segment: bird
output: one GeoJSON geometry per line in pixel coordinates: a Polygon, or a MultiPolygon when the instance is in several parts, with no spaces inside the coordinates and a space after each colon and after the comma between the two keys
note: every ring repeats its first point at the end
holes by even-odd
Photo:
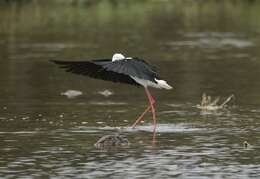
{"type": "Polygon", "coordinates": [[[155,141],[157,121],[156,117],[155,106],[156,100],[151,94],[148,88],[156,88],[169,90],[173,88],[164,80],[160,78],[156,67],[150,64],[146,61],[140,58],[136,57],[126,57],[120,53],[116,53],[110,58],[78,61],[56,60],[50,60],[64,69],[68,72],[81,75],[87,76],[93,78],[119,83],[123,83],[131,85],[144,87],[145,93],[148,99],[148,106],[132,125],[132,128],[135,128],[137,124],[141,121],[147,112],[151,111],[152,115],[153,123],[153,141],[155,141]]]}

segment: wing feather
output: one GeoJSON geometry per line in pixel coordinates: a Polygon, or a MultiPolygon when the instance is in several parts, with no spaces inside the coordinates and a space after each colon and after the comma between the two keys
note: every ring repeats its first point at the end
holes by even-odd
{"type": "Polygon", "coordinates": [[[139,84],[135,82],[132,78],[127,75],[122,73],[118,73],[115,71],[110,71],[102,67],[110,63],[114,63],[110,60],[105,60],[107,59],[103,60],[83,61],[70,61],[50,60],[62,68],[63,68],[68,72],[70,72],[76,74],[88,76],[93,78],[100,79],[108,81],[123,83],[139,86],[139,84]]]}
{"type": "Polygon", "coordinates": [[[149,65],[148,63],[143,60],[136,58],[132,59],[129,59],[119,60],[111,63],[105,64],[102,66],[108,71],[112,71],[118,73],[127,75],[131,76],[136,77],[147,80],[154,81],[154,78],[159,78],[157,73],[153,66],[149,65]]]}
{"type": "Polygon", "coordinates": [[[126,58],[126,59],[114,61],[113,63],[111,59],[104,59],[88,61],[65,61],[53,60],[51,61],[57,64],[62,68],[66,69],[67,72],[71,72],[77,74],[88,76],[94,78],[110,81],[130,84],[133,85],[140,85],[130,77],[137,77],[141,79],[149,80],[155,82],[155,78],[159,79],[158,75],[155,68],[143,60],[136,58],[130,59],[126,58]]]}

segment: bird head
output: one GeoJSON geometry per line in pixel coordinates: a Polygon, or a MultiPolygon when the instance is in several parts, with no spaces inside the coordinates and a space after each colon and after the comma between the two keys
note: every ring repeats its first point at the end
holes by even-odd
{"type": "Polygon", "coordinates": [[[122,60],[125,59],[125,56],[119,53],[115,53],[112,58],[112,61],[122,60]]]}

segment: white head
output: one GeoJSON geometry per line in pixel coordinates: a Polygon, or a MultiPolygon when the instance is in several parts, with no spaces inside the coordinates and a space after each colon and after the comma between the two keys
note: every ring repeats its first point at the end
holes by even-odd
{"type": "Polygon", "coordinates": [[[119,53],[115,53],[112,58],[112,61],[122,60],[125,59],[125,56],[119,53]]]}

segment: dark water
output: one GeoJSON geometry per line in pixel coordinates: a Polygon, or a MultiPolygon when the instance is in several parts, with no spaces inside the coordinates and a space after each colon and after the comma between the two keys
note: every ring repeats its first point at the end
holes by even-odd
{"type": "Polygon", "coordinates": [[[4,1],[0,3],[0,122],[0,178],[158,178],[260,178],[260,85],[259,81],[260,73],[259,49],[260,45],[260,2],[251,0],[221,1],[191,1],[187,0],[161,1],[26,1],[4,1]],[[157,100],[158,132],[156,145],[152,146],[152,124],[151,116],[147,115],[144,123],[134,130],[129,127],[144,109],[147,103],[142,88],[104,82],[66,73],[49,62],[50,59],[88,59],[110,57],[117,51],[129,56],[140,56],[158,67],[161,74],[175,90],[151,90],[157,100]],[[119,131],[127,135],[131,143],[129,147],[110,150],[98,150],[92,146],[101,136],[119,131]],[[234,93],[235,99],[230,103],[229,108],[215,111],[202,111],[195,107],[200,102],[203,91],[212,96],[226,97],[234,93]],[[71,99],[60,94],[70,89],[82,91],[84,95],[71,99]],[[106,97],[98,93],[106,90],[113,92],[112,96],[106,97]],[[251,144],[247,149],[243,147],[244,140],[251,144]]]}

